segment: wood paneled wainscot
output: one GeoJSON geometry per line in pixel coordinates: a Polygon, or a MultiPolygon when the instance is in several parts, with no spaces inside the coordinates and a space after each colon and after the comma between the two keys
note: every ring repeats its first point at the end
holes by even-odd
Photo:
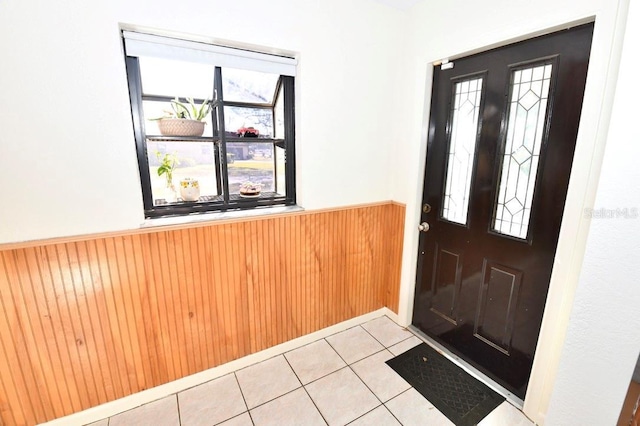
{"type": "Polygon", "coordinates": [[[298,213],[248,220],[192,225],[188,227],[156,230],[0,247],[0,423],[7,425],[39,423],[88,408],[204,370],[385,306],[397,312],[405,208],[393,202],[327,211],[298,213]]]}

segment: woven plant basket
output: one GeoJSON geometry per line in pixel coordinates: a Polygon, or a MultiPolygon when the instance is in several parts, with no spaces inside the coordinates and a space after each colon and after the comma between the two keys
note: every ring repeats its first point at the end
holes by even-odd
{"type": "Polygon", "coordinates": [[[158,121],[158,127],[162,135],[167,136],[199,136],[203,135],[205,123],[200,121],[187,119],[163,118],[158,121]]]}

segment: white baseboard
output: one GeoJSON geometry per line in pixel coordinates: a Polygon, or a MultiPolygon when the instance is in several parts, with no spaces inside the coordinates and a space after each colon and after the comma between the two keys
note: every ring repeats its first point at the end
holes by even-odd
{"type": "Polygon", "coordinates": [[[355,326],[359,325],[384,315],[397,322],[398,318],[396,314],[389,309],[385,307],[376,311],[350,319],[304,336],[286,342],[213,368],[158,386],[82,411],[44,423],[41,425],[53,426],[85,425],[117,414],[182,391],[251,365],[284,353],[355,326]]]}

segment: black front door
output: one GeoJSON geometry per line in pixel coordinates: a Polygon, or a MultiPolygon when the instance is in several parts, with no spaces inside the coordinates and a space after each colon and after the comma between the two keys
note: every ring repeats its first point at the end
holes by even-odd
{"type": "Polygon", "coordinates": [[[434,70],[427,158],[424,188],[422,221],[428,224],[428,232],[421,232],[413,324],[518,396],[524,399],[540,328],[563,213],[579,122],[594,24],[588,24],[460,59],[434,70]]]}

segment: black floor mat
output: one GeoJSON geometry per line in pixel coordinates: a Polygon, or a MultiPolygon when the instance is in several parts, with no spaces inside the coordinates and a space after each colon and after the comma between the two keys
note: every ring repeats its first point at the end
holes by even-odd
{"type": "Polygon", "coordinates": [[[451,362],[425,343],[423,343],[386,362],[393,369],[457,426],[468,426],[475,425],[506,399],[504,398],[451,362]]]}

